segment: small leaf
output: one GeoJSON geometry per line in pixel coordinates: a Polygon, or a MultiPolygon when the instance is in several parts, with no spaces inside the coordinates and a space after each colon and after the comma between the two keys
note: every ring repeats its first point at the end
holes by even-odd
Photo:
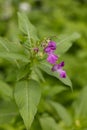
{"type": "Polygon", "coordinates": [[[14,94],[16,103],[18,106],[20,114],[23,119],[25,125],[27,129],[28,130],[29,130],[29,127],[30,129],[32,123],[34,119],[34,117],[37,111],[37,106],[39,103],[41,94],[40,87],[38,83],[39,82],[37,82],[33,80],[28,80],[30,81],[25,80],[23,81],[21,81],[16,84],[16,86],[14,94]]]}
{"type": "MultiPolygon", "coordinates": [[[[42,130],[60,130],[57,128],[57,124],[54,119],[51,117],[50,116],[44,116],[40,118],[40,124],[41,124],[42,130]]],[[[60,129],[61,130],[61,129],[60,129]]]]}
{"type": "Polygon", "coordinates": [[[18,115],[18,110],[16,104],[13,102],[8,102],[4,101],[6,102],[0,102],[0,124],[4,124],[3,123],[5,124],[11,121],[12,119],[13,118],[18,115]]]}
{"type": "Polygon", "coordinates": [[[70,126],[72,123],[72,119],[70,115],[66,109],[60,104],[52,101],[49,101],[50,104],[57,113],[60,118],[65,122],[66,126],[70,126]]]}
{"type": "Polygon", "coordinates": [[[17,81],[22,79],[28,75],[30,70],[29,67],[29,65],[25,65],[23,66],[20,68],[19,68],[17,76],[17,81]]]}
{"type": "Polygon", "coordinates": [[[53,72],[51,71],[51,67],[49,63],[48,65],[45,61],[45,63],[41,63],[39,66],[40,70],[41,69],[48,74],[57,78],[66,85],[70,86],[72,90],[72,85],[71,81],[67,75],[66,78],[60,78],[58,72],[53,72]]]}
{"type": "Polygon", "coordinates": [[[12,99],[13,97],[13,92],[10,86],[4,82],[0,80],[0,96],[1,96],[5,99],[12,99]]]}
{"type": "Polygon", "coordinates": [[[18,13],[18,18],[19,28],[21,32],[27,35],[28,35],[29,42],[31,43],[31,39],[35,40],[33,41],[36,42],[38,40],[37,35],[36,29],[35,28],[30,22],[28,19],[27,15],[24,13],[18,13]]]}
{"type": "Polygon", "coordinates": [[[40,69],[38,67],[34,67],[34,70],[36,74],[37,74],[39,79],[44,82],[45,80],[42,74],[40,69]]]}

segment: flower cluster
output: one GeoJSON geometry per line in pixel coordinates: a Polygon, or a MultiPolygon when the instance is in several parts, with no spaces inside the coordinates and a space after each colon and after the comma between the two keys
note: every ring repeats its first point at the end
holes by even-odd
{"type": "Polygon", "coordinates": [[[52,71],[55,71],[59,73],[61,78],[66,78],[66,72],[62,69],[64,66],[64,62],[62,62],[58,64],[57,61],[59,57],[55,54],[54,53],[55,49],[56,51],[56,43],[53,41],[49,41],[47,46],[44,48],[44,52],[48,55],[47,60],[49,63],[53,65],[52,67],[52,71]]]}

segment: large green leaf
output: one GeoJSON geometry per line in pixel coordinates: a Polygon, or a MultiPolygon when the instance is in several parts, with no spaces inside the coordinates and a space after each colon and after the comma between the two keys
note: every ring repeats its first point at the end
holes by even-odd
{"type": "Polygon", "coordinates": [[[11,121],[12,119],[13,118],[18,115],[18,110],[16,104],[12,101],[8,102],[7,101],[3,102],[0,102],[0,124],[4,124],[3,123],[5,124],[11,121]]]}
{"type": "Polygon", "coordinates": [[[31,43],[31,40],[32,38],[35,43],[38,39],[37,36],[37,33],[35,27],[32,25],[27,16],[25,13],[18,13],[18,19],[19,27],[20,31],[27,35],[28,35],[29,42],[31,43]]]}
{"type": "Polygon", "coordinates": [[[15,42],[11,42],[9,41],[5,38],[0,37],[0,52],[6,52],[4,51],[9,52],[14,52],[22,54],[24,54],[24,50],[23,46],[19,43],[15,42]]]}
{"type": "Polygon", "coordinates": [[[44,116],[40,117],[40,122],[42,129],[43,130],[62,130],[62,128],[58,127],[57,123],[55,121],[52,117],[48,116],[44,116]]]}
{"type": "Polygon", "coordinates": [[[18,106],[20,114],[23,119],[25,125],[27,129],[28,130],[29,130],[30,127],[34,119],[34,117],[37,111],[37,106],[40,100],[41,93],[39,84],[37,84],[39,83],[33,80],[28,80],[30,81],[25,80],[23,81],[21,81],[16,84],[16,86],[14,94],[16,103],[18,106]]]}
{"type": "Polygon", "coordinates": [[[13,93],[12,89],[9,85],[4,82],[0,80],[0,96],[1,96],[5,99],[12,99],[13,97],[13,93]]]}
{"type": "Polygon", "coordinates": [[[45,61],[44,63],[42,62],[39,66],[42,70],[48,74],[57,78],[61,81],[66,85],[70,86],[72,90],[72,85],[71,81],[67,75],[66,78],[60,78],[59,74],[56,72],[52,72],[51,69],[51,65],[46,63],[45,61]]]}
{"type": "Polygon", "coordinates": [[[0,57],[8,60],[12,60],[13,61],[18,60],[28,63],[29,62],[28,58],[24,55],[15,53],[7,52],[0,52],[0,57]]]}
{"type": "Polygon", "coordinates": [[[72,41],[74,41],[80,37],[80,34],[76,33],[71,34],[73,35],[67,35],[59,37],[57,44],[57,48],[56,53],[59,54],[59,55],[64,53],[68,51],[68,50],[72,45],[72,41]]]}
{"type": "Polygon", "coordinates": [[[24,52],[23,46],[20,46],[22,45],[18,43],[17,45],[17,43],[13,43],[12,41],[12,43],[10,42],[6,39],[0,37],[0,57],[8,60],[10,59],[15,61],[18,60],[25,62],[29,62],[28,58],[27,57],[24,52]]]}
{"type": "Polygon", "coordinates": [[[52,107],[57,113],[58,115],[62,120],[65,124],[66,126],[70,126],[72,123],[72,119],[70,115],[66,109],[60,104],[52,101],[49,101],[49,102],[52,107]]]}
{"type": "Polygon", "coordinates": [[[60,55],[68,51],[69,49],[72,45],[72,43],[70,42],[66,42],[62,43],[59,43],[57,46],[56,53],[60,55]]]}

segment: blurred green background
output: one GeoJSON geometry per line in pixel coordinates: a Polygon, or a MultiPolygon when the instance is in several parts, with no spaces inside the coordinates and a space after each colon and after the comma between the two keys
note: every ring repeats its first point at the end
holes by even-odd
{"type": "MultiPolygon", "coordinates": [[[[72,47],[68,50],[68,52],[61,57],[65,62],[65,69],[67,72],[72,81],[73,87],[73,92],[65,86],[64,85],[65,89],[57,93],[55,91],[52,97],[55,101],[56,101],[63,105],[64,105],[65,109],[72,115],[73,119],[74,128],[69,130],[87,130],[87,77],[87,0],[0,0],[0,36],[6,37],[12,41],[16,41],[16,37],[18,33],[17,30],[18,26],[17,23],[17,12],[20,11],[24,12],[23,11],[27,13],[30,20],[37,28],[38,29],[38,33],[41,38],[44,37],[57,36],[57,37],[61,34],[66,34],[70,36],[73,32],[78,32],[81,36],[79,39],[74,42],[73,43],[72,47]]],[[[15,70],[9,69],[10,67],[9,63],[0,59],[0,80],[3,80],[11,84],[13,84],[15,78],[15,74],[11,77],[6,75],[10,75],[10,73],[15,73],[15,70]]],[[[14,122],[14,119],[11,123],[1,124],[0,125],[0,130],[24,130],[24,127],[20,118],[18,116],[14,122]]],[[[54,79],[45,74],[47,78],[47,82],[45,86],[44,93],[52,93],[48,90],[52,89],[52,86],[58,86],[56,87],[63,86],[59,81],[59,85],[57,85],[58,82],[54,79]],[[54,80],[56,81],[54,84],[54,80]]],[[[38,126],[37,124],[32,130],[41,130],[38,126]]],[[[39,113],[43,113],[43,109],[40,103],[40,108],[39,113]]],[[[1,93],[0,92],[0,99],[1,103],[3,97],[1,93]]],[[[59,119],[59,123],[63,126],[61,119],[59,119]]],[[[68,130],[69,129],[67,127],[66,130],[68,130]]],[[[1,119],[1,114],[0,117],[1,119]]]]}

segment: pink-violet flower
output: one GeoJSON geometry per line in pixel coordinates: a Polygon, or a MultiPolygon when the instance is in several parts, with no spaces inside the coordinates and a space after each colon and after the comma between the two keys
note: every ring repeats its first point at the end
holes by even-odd
{"type": "Polygon", "coordinates": [[[45,53],[49,54],[54,52],[51,48],[47,46],[44,50],[45,53]]]}
{"type": "Polygon", "coordinates": [[[60,78],[66,78],[66,72],[64,70],[60,69],[58,71],[60,75],[60,78]]]}
{"type": "Polygon", "coordinates": [[[58,56],[52,53],[48,55],[47,60],[50,64],[55,64],[58,59],[58,56]]]}
{"type": "Polygon", "coordinates": [[[54,41],[50,41],[48,44],[48,48],[49,46],[52,50],[56,50],[56,43],[54,41]]]}
{"type": "Polygon", "coordinates": [[[47,60],[50,64],[53,64],[52,71],[54,71],[58,72],[61,78],[66,78],[66,72],[62,69],[64,66],[64,62],[62,62],[59,64],[56,63],[58,59],[58,56],[54,54],[54,52],[56,49],[56,43],[53,41],[49,41],[47,46],[44,48],[44,52],[48,55],[47,60]]]}
{"type": "Polygon", "coordinates": [[[64,66],[64,62],[59,63],[61,64],[56,64],[52,67],[52,71],[55,71],[59,73],[61,78],[66,78],[66,72],[61,68],[64,66]]]}
{"type": "Polygon", "coordinates": [[[56,43],[52,41],[51,40],[45,48],[44,47],[44,52],[48,54],[55,52],[53,51],[56,50],[56,43]]]}

